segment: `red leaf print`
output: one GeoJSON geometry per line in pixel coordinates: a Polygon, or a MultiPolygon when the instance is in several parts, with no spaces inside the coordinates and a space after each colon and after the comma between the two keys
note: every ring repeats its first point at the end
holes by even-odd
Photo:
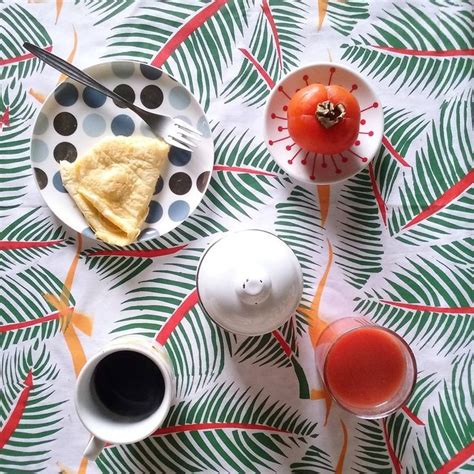
{"type": "Polygon", "coordinates": [[[460,451],[457,454],[441,467],[434,472],[434,474],[448,474],[453,472],[468,460],[474,455],[474,441],[473,441],[460,451]]]}
{"type": "Polygon", "coordinates": [[[474,307],[445,307],[431,306],[419,304],[399,302],[383,300],[381,300],[382,303],[397,307],[419,311],[422,311],[438,313],[459,314],[474,314],[474,307]]]}
{"type": "Polygon", "coordinates": [[[218,165],[214,165],[213,170],[216,171],[230,172],[243,173],[270,176],[275,177],[278,175],[277,174],[253,168],[249,168],[233,166],[218,165]]]}
{"type": "Polygon", "coordinates": [[[176,327],[181,321],[188,312],[198,303],[198,296],[197,289],[194,289],[183,301],[170,318],[163,326],[156,336],[156,340],[159,344],[164,345],[173,331],[176,327]]]}
{"type": "MultiPolygon", "coordinates": [[[[4,66],[9,64],[21,62],[29,60],[35,58],[35,56],[31,53],[30,53],[22,55],[11,58],[1,59],[0,62],[0,66],[4,66]]],[[[46,51],[50,52],[52,51],[52,47],[51,45],[44,48],[42,48],[46,51]]]]}
{"type": "Polygon", "coordinates": [[[372,164],[371,162],[369,165],[369,173],[371,182],[375,197],[384,225],[386,225],[387,221],[386,212],[386,205],[381,194],[376,181],[372,164]]]}
{"type": "Polygon", "coordinates": [[[0,449],[5,446],[16,429],[21,419],[25,409],[31,389],[33,386],[33,377],[31,369],[24,380],[24,387],[20,394],[15,406],[9,416],[0,433],[0,449]]]}
{"type": "Polygon", "coordinates": [[[265,81],[271,90],[273,88],[275,84],[273,80],[269,75],[265,69],[263,67],[257,60],[247,49],[243,48],[239,48],[239,49],[244,55],[253,65],[265,81]]]}
{"type": "Polygon", "coordinates": [[[458,197],[474,183],[474,169],[466,174],[460,181],[447,190],[438,198],[425,209],[406,224],[402,229],[406,229],[428,218],[446,206],[458,197]]]}
{"type": "Polygon", "coordinates": [[[157,67],[161,67],[166,61],[181,44],[183,42],[197,29],[216,13],[220,8],[226,4],[228,0],[216,0],[211,3],[200,10],[185,23],[171,36],[152,60],[150,64],[157,67]]]}
{"type": "Polygon", "coordinates": [[[223,422],[210,422],[208,423],[199,423],[168,427],[156,429],[152,436],[156,436],[188,431],[223,429],[238,429],[249,430],[270,431],[284,433],[291,433],[288,431],[265,425],[257,424],[230,422],[227,423],[223,422]]]}
{"type": "Polygon", "coordinates": [[[405,160],[396,150],[385,135],[384,135],[382,139],[382,142],[385,147],[394,158],[401,164],[406,167],[411,167],[411,165],[405,161],[405,160]]]}
{"type": "Polygon", "coordinates": [[[391,460],[396,474],[401,474],[401,469],[402,467],[400,462],[395,452],[391,443],[386,424],[386,420],[385,418],[382,422],[383,429],[383,433],[387,448],[389,456],[391,460]]]}
{"type": "Polygon", "coordinates": [[[64,241],[63,239],[59,239],[61,240],[43,241],[0,241],[0,251],[9,250],[27,249],[30,248],[46,247],[56,245],[64,241]]]}
{"type": "Polygon", "coordinates": [[[269,24],[274,38],[278,56],[279,60],[280,67],[282,70],[283,66],[282,55],[280,42],[277,27],[269,5],[267,0],[263,0],[261,7],[264,13],[267,18],[269,24]]]}
{"type": "Polygon", "coordinates": [[[100,250],[92,251],[87,254],[88,257],[103,256],[122,256],[144,258],[151,258],[169,255],[176,253],[185,248],[187,244],[183,245],[169,248],[162,249],[140,250],[100,250]]]}

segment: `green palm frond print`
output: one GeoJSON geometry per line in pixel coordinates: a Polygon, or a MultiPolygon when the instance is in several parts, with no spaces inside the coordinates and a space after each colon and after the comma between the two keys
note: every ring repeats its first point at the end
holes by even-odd
{"type": "Polygon", "coordinates": [[[453,364],[453,370],[450,382],[444,381],[442,392],[438,394],[438,405],[429,411],[427,425],[424,431],[424,439],[419,438],[413,448],[413,454],[415,461],[414,466],[407,471],[413,474],[420,472],[427,472],[439,470],[446,472],[458,472],[462,470],[470,471],[474,467],[472,463],[472,446],[474,435],[472,416],[474,408],[474,400],[472,391],[469,386],[471,382],[473,359],[472,351],[455,357],[453,364]]]}
{"type": "Polygon", "coordinates": [[[373,190],[374,182],[371,176],[371,171],[364,170],[348,181],[341,191],[338,206],[342,216],[338,224],[338,243],[335,243],[335,261],[341,267],[346,281],[357,288],[362,288],[371,276],[382,271],[383,246],[380,238],[382,234],[382,224],[373,190]]]}
{"type": "Polygon", "coordinates": [[[163,426],[151,438],[130,447],[124,445],[108,448],[98,459],[98,464],[102,470],[110,472],[120,472],[138,469],[148,472],[163,472],[188,470],[192,472],[203,471],[257,472],[262,469],[268,470],[277,468],[279,461],[287,455],[289,451],[312,440],[316,436],[315,431],[316,425],[306,420],[292,407],[276,401],[261,391],[255,394],[250,390],[235,389],[231,384],[222,383],[207,391],[194,400],[180,402],[172,408],[163,426]],[[214,456],[213,452],[221,453],[219,457],[214,456]],[[175,456],[178,449],[180,454],[179,459],[175,456]],[[138,456],[131,456],[131,452],[136,452],[138,456]]]}
{"type": "MultiPolygon", "coordinates": [[[[14,276],[4,276],[1,281],[2,291],[2,307],[0,334],[0,340],[2,349],[28,341],[43,340],[53,337],[59,332],[61,324],[61,313],[45,299],[45,295],[49,294],[59,299],[63,289],[63,284],[57,277],[44,267],[38,265],[37,267],[29,268],[14,276]]],[[[76,305],[73,296],[69,293],[67,300],[68,307],[72,308],[76,305]]]]}
{"type": "Polygon", "coordinates": [[[224,69],[231,63],[232,49],[237,35],[242,33],[247,23],[247,10],[251,0],[233,0],[229,2],[220,1],[209,3],[204,1],[159,3],[140,7],[138,14],[130,17],[125,24],[113,28],[108,40],[108,50],[104,57],[109,58],[134,59],[160,67],[187,86],[203,105],[206,110],[209,106],[211,98],[217,95],[219,85],[222,81],[224,69]],[[187,35],[186,24],[193,32],[182,41],[182,34],[187,35]],[[189,61],[194,56],[198,61],[189,61]],[[185,28],[186,33],[182,33],[185,28]]]}
{"type": "MultiPolygon", "coordinates": [[[[321,223],[320,211],[315,200],[314,193],[297,185],[292,191],[286,202],[280,203],[276,205],[277,214],[275,224],[275,232],[293,251],[297,257],[302,269],[304,287],[301,306],[309,307],[314,295],[314,290],[320,271],[320,259],[324,243],[324,233],[321,223]]],[[[298,307],[295,318],[297,335],[302,335],[307,325],[306,317],[298,307]]]]}
{"type": "Polygon", "coordinates": [[[472,94],[470,93],[457,100],[443,102],[438,123],[433,122],[427,140],[427,145],[417,152],[412,181],[406,176],[400,189],[401,208],[393,211],[389,221],[390,232],[403,242],[414,244],[429,242],[446,234],[447,230],[473,231],[474,227],[469,211],[472,200],[472,191],[471,186],[474,181],[474,172],[472,168],[473,149],[471,116],[472,104],[472,94]],[[455,147],[459,147],[461,154],[454,153],[455,147]]]}
{"type": "Polygon", "coordinates": [[[2,430],[0,456],[0,469],[4,472],[32,472],[29,466],[36,465],[36,472],[45,468],[45,464],[51,456],[51,443],[55,441],[61,428],[60,423],[63,418],[61,410],[64,400],[52,402],[49,398],[53,395],[54,391],[53,385],[59,373],[59,367],[52,361],[49,353],[44,345],[35,345],[26,350],[18,350],[2,358],[1,368],[2,380],[2,402],[0,406],[0,418],[3,426],[2,430]]]}
{"type": "Polygon", "coordinates": [[[451,265],[439,258],[430,259],[420,256],[412,258],[406,258],[395,265],[391,273],[387,273],[385,286],[367,292],[365,297],[357,298],[355,311],[370,316],[372,320],[397,331],[411,343],[418,345],[422,348],[428,345],[436,348],[439,353],[447,353],[465,347],[470,343],[474,324],[472,314],[474,305],[472,287],[472,269],[470,265],[451,265]]]}
{"type": "Polygon", "coordinates": [[[445,244],[437,245],[433,246],[432,249],[441,255],[446,259],[456,264],[468,266],[472,263],[474,256],[474,238],[469,237],[469,238],[462,239],[445,244]]]}
{"type": "Polygon", "coordinates": [[[24,196],[25,180],[31,176],[31,166],[29,160],[30,141],[28,136],[31,119],[34,113],[34,107],[21,85],[15,78],[5,88],[0,88],[0,111],[2,119],[0,131],[0,164],[2,171],[0,178],[0,218],[8,216],[13,208],[19,205],[20,199],[24,196]]]}
{"type": "MultiPolygon", "coordinates": [[[[384,0],[144,0],[0,1],[0,472],[10,473],[269,473],[448,474],[474,471],[473,389],[474,131],[472,122],[474,47],[472,0],[384,0]],[[103,136],[128,135],[120,124],[126,110],[110,109],[116,116],[102,122],[110,102],[100,105],[88,87],[53,92],[64,77],[23,48],[24,41],[35,44],[80,68],[109,61],[141,62],[139,77],[112,65],[115,92],[135,90],[134,104],[161,113],[166,109],[213,139],[213,164],[204,171],[195,159],[186,164],[171,159],[161,171],[164,188],[181,210],[204,193],[198,206],[182,221],[166,204],[161,217],[177,225],[163,236],[148,222],[136,242],[122,248],[69,229],[68,196],[56,175],[62,150],[79,143],[78,156],[103,136]],[[217,324],[201,305],[196,280],[201,258],[210,245],[229,234],[255,228],[275,234],[293,251],[301,267],[304,292],[293,314],[276,330],[252,337],[232,333],[217,324]],[[75,386],[83,366],[110,341],[137,334],[154,340],[168,355],[173,371],[171,408],[149,438],[129,444],[107,444],[94,463],[83,455],[89,434],[74,410],[75,386]],[[331,323],[343,317],[358,317],[396,332],[410,345],[416,360],[416,384],[399,409],[384,419],[360,419],[338,406],[320,375],[321,336],[331,323]],[[367,81],[347,81],[361,105],[360,133],[351,150],[364,168],[352,176],[344,155],[332,169],[329,155],[298,163],[314,174],[307,183],[295,174],[289,134],[287,99],[318,76],[325,86],[338,86],[343,77],[340,65],[352,69],[367,81]],[[287,74],[314,64],[328,75],[295,75],[298,83],[282,82],[287,74]],[[183,86],[190,90],[204,111],[178,98],[183,86]],[[171,76],[167,86],[157,77],[146,63],[171,76]],[[192,183],[188,191],[170,184],[179,177],[192,183]],[[335,173],[333,184],[320,184],[324,173],[335,173]],[[275,111],[266,108],[271,93],[279,105],[275,111]],[[75,126],[60,127],[65,116],[75,126]],[[276,128],[280,134],[275,139],[266,133],[276,128]],[[373,143],[374,157],[363,150],[373,143]],[[380,112],[383,128],[373,121],[380,112]],[[57,198],[54,214],[47,206],[57,198]],[[371,88],[377,99],[367,99],[371,88]]],[[[273,305],[291,296],[290,291],[276,291],[278,278],[287,272],[284,262],[280,274],[267,275],[271,293],[261,304],[273,305]]],[[[227,260],[222,257],[223,291],[246,315],[246,303],[235,295],[234,274],[224,272],[227,260]]],[[[228,250],[246,262],[253,248],[238,248],[228,250]]],[[[141,135],[142,125],[136,116],[132,136],[141,135]]]]}
{"type": "Polygon", "coordinates": [[[410,172],[411,165],[406,156],[411,147],[417,145],[420,140],[420,136],[428,124],[423,118],[422,114],[414,114],[409,111],[401,109],[392,109],[386,108],[384,111],[384,136],[381,149],[378,155],[374,160],[373,168],[375,179],[375,185],[377,185],[385,205],[393,198],[393,193],[397,191],[397,184],[400,174],[405,174],[410,172]]]}
{"type": "Polygon", "coordinates": [[[85,250],[83,254],[90,270],[96,272],[104,279],[110,280],[112,284],[111,289],[116,288],[139,276],[155,262],[160,262],[169,255],[178,253],[189,245],[189,243],[201,238],[205,238],[218,233],[225,232],[227,229],[215,219],[205,214],[198,208],[184,223],[161,238],[133,244],[124,249],[107,245],[102,245],[85,250]]]}
{"type": "Polygon", "coordinates": [[[386,473],[399,472],[403,464],[408,442],[417,430],[418,426],[425,423],[417,417],[421,407],[438,383],[433,378],[433,373],[419,378],[409,403],[397,412],[382,420],[367,420],[358,423],[355,436],[360,442],[356,455],[356,466],[353,471],[360,473],[386,473]]]}
{"type": "Polygon", "coordinates": [[[348,0],[343,2],[338,0],[327,0],[327,16],[332,28],[345,36],[349,35],[358,23],[369,18],[369,4],[368,0],[348,0]]]}
{"type": "Polygon", "coordinates": [[[245,133],[239,136],[232,131],[215,130],[215,162],[213,175],[207,192],[203,200],[202,206],[212,211],[216,217],[228,216],[233,219],[240,219],[251,216],[266,205],[267,200],[271,198],[276,189],[283,189],[285,176],[283,172],[276,164],[263,144],[256,141],[245,133]]]}
{"type": "Polygon", "coordinates": [[[37,59],[33,59],[25,60],[24,56],[28,53],[22,46],[24,42],[30,42],[48,50],[52,49],[52,41],[45,27],[26,9],[19,5],[12,4],[0,11],[0,23],[2,31],[2,57],[1,59],[5,61],[0,70],[0,81],[9,78],[24,78],[30,76],[36,72],[41,71],[44,67],[44,63],[37,59]]]}
{"type": "Polygon", "coordinates": [[[176,376],[176,388],[179,395],[184,396],[215,379],[223,371],[226,354],[229,350],[229,335],[208,318],[197,303],[195,284],[197,265],[203,249],[185,248],[153,272],[153,278],[143,282],[135,289],[131,291],[122,306],[122,317],[116,322],[116,326],[112,331],[113,336],[128,334],[139,334],[155,339],[166,348],[172,361],[176,376]]]}
{"type": "Polygon", "coordinates": [[[461,10],[442,11],[433,17],[415,5],[398,6],[394,4],[390,10],[384,10],[382,16],[377,19],[370,32],[355,39],[350,43],[342,45],[344,51],[342,59],[349,61],[376,79],[385,81],[398,92],[403,88],[410,93],[416,91],[431,96],[437,97],[458,87],[463,81],[472,77],[472,64],[469,56],[474,41],[472,28],[473,14],[469,6],[461,10]]]}
{"type": "Polygon", "coordinates": [[[3,258],[0,262],[0,271],[4,271],[12,268],[16,265],[21,265],[48,254],[57,249],[62,248],[73,243],[74,239],[67,236],[65,231],[62,226],[56,226],[50,217],[41,215],[40,208],[35,208],[22,216],[5,227],[0,233],[0,243],[2,246],[0,250],[0,254],[3,258]]]}
{"type": "Polygon", "coordinates": [[[269,333],[262,336],[244,337],[236,335],[230,338],[233,347],[232,352],[236,359],[240,362],[249,361],[258,366],[263,366],[268,365],[280,367],[292,367],[292,361],[285,350],[288,347],[296,356],[298,352],[298,348],[296,342],[296,326],[293,319],[283,325],[279,330],[281,336],[287,345],[283,346],[281,341],[275,337],[274,333],[269,333]]]}
{"type": "Polygon", "coordinates": [[[301,51],[300,42],[301,36],[300,32],[304,21],[304,3],[286,0],[281,0],[273,2],[264,0],[262,6],[253,35],[247,48],[239,48],[243,58],[241,66],[236,76],[226,87],[222,93],[227,102],[239,100],[248,105],[261,107],[264,103],[269,91],[282,75],[298,65],[298,56],[301,51]]]}
{"type": "Polygon", "coordinates": [[[93,25],[94,26],[98,25],[108,20],[113,18],[125,10],[133,4],[133,0],[75,0],[75,4],[84,4],[89,10],[92,15],[97,15],[98,19],[93,25]]]}
{"type": "Polygon", "coordinates": [[[328,454],[316,446],[311,446],[306,452],[300,461],[290,464],[291,472],[295,474],[306,474],[312,472],[319,472],[330,473],[335,472],[334,468],[332,467],[331,460],[328,454]]]}

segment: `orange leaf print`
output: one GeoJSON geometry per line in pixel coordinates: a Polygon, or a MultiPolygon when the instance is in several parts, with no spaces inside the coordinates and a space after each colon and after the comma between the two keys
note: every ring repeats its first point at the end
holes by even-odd
{"type": "Polygon", "coordinates": [[[317,192],[319,201],[321,218],[321,226],[324,228],[326,224],[329,209],[330,199],[330,185],[317,185],[317,192]]]}
{"type": "Polygon", "coordinates": [[[335,474],[341,474],[344,472],[343,467],[347,449],[348,441],[348,436],[347,429],[343,421],[341,419],[341,423],[343,434],[343,443],[336,468],[335,470],[335,474]]]}
{"type": "Polygon", "coordinates": [[[325,388],[321,388],[323,389],[312,389],[310,395],[310,399],[313,400],[323,400],[325,401],[326,413],[324,424],[326,427],[330,412],[330,411],[332,404],[332,398],[325,388]]]}
{"type": "Polygon", "coordinates": [[[76,312],[68,306],[72,286],[82,246],[82,237],[78,232],[77,239],[77,246],[76,253],[69,269],[59,298],[50,294],[45,294],[44,297],[48,302],[58,310],[61,315],[61,329],[64,335],[65,341],[71,354],[74,370],[77,377],[86,361],[86,357],[82,345],[76,332],[76,328],[80,330],[88,336],[92,335],[92,321],[90,317],[81,313],[76,312]]]}
{"type": "Polygon", "coordinates": [[[318,28],[317,26],[318,31],[320,31],[322,27],[327,11],[328,4],[328,0],[318,0],[318,28]]]}
{"type": "Polygon", "coordinates": [[[88,459],[86,458],[82,458],[78,472],[78,474],[86,474],[88,463],[88,459]]]}
{"type": "Polygon", "coordinates": [[[30,88],[27,92],[39,102],[42,103],[44,103],[45,99],[45,95],[36,90],[32,88],[30,88]]]}
{"type": "Polygon", "coordinates": [[[56,25],[62,9],[63,5],[63,0],[56,0],[56,14],[55,25],[56,25]]]}
{"type": "MultiPolygon", "coordinates": [[[[77,33],[74,27],[73,28],[73,47],[67,58],[66,57],[67,62],[72,63],[76,54],[78,39],[77,33]]],[[[58,84],[65,80],[68,77],[64,74],[61,74],[58,80],[58,84]]],[[[61,3],[62,5],[62,0],[61,3]]]]}
{"type": "Polygon", "coordinates": [[[328,244],[328,261],[323,275],[318,285],[313,299],[310,308],[298,307],[299,311],[307,317],[309,324],[309,332],[313,347],[315,347],[321,333],[326,327],[328,323],[319,318],[319,309],[322,296],[333,260],[333,253],[332,246],[329,240],[327,240],[328,244]]]}

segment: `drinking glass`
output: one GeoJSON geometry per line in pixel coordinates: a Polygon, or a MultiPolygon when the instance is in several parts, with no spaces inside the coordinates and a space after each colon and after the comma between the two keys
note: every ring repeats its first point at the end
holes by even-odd
{"type": "Polygon", "coordinates": [[[369,419],[381,418],[389,415],[404,405],[410,397],[416,381],[417,371],[415,358],[408,344],[395,332],[375,324],[363,317],[347,317],[334,321],[322,332],[315,350],[317,368],[329,393],[340,406],[359,417],[369,419]]]}

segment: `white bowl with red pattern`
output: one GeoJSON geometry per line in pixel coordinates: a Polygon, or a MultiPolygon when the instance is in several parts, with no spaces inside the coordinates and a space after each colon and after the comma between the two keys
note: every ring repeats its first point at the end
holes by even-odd
{"type": "Polygon", "coordinates": [[[267,148],[279,166],[293,178],[302,182],[318,184],[332,184],[349,178],[364,169],[377,154],[381,146],[383,135],[383,111],[380,101],[367,80],[350,68],[338,64],[326,62],[309,65],[297,69],[286,76],[275,85],[269,97],[264,114],[264,135],[267,148]],[[351,148],[339,154],[329,155],[318,154],[304,150],[295,143],[289,135],[287,125],[287,108],[292,95],[300,89],[314,83],[341,85],[351,91],[360,104],[361,114],[359,135],[351,148]]]}

